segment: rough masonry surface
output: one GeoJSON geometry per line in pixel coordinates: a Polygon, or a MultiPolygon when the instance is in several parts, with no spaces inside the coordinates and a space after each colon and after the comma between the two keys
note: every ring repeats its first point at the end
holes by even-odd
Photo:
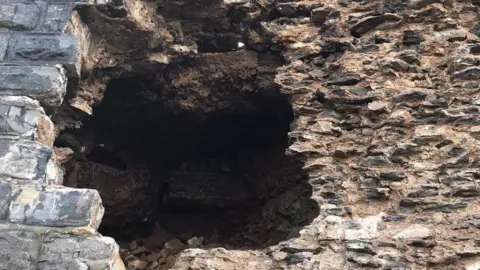
{"type": "Polygon", "coordinates": [[[101,221],[104,211],[98,192],[94,190],[66,188],[62,186],[63,175],[52,149],[55,136],[54,127],[46,112],[50,113],[61,104],[66,93],[67,75],[76,77],[77,38],[63,33],[75,3],[71,1],[32,1],[0,0],[0,269],[89,269],[93,270],[116,269],[124,269],[123,263],[119,258],[117,245],[113,239],[99,235],[96,231],[101,221]]]}
{"type": "MultiPolygon", "coordinates": [[[[312,191],[311,198],[318,203],[320,214],[296,236],[261,250],[240,250],[188,248],[180,253],[172,269],[429,269],[480,269],[480,244],[477,236],[480,225],[479,197],[480,105],[480,27],[479,20],[480,2],[476,0],[381,0],[279,1],[223,0],[220,5],[245,13],[241,26],[255,22],[247,33],[247,47],[281,54],[287,62],[275,73],[275,82],[290,100],[296,117],[289,136],[293,142],[285,153],[302,158],[312,191]]],[[[51,123],[46,114],[60,104],[65,94],[67,75],[78,70],[75,54],[87,58],[85,68],[128,66],[126,59],[135,60],[145,56],[149,61],[166,64],[183,56],[198,53],[197,48],[184,40],[196,35],[191,28],[168,26],[157,12],[165,1],[124,1],[129,18],[141,31],[131,31],[133,25],[125,22],[119,29],[111,27],[122,20],[101,15],[93,18],[115,33],[102,36],[101,29],[87,29],[77,13],[72,19],[79,27],[72,30],[89,50],[80,52],[73,38],[61,35],[74,3],[55,1],[28,1],[0,0],[0,192],[0,268],[5,269],[123,269],[115,242],[94,232],[104,211],[96,191],[65,188],[51,148],[54,136],[51,123]],[[94,38],[95,34],[116,45],[110,48],[94,38]],[[142,50],[142,46],[156,49],[147,57],[142,50]],[[92,40],[84,39],[92,33],[92,40]],[[146,33],[153,34],[147,41],[146,33]]],[[[91,114],[92,96],[79,94],[72,101],[73,107],[91,114]]],[[[197,17],[211,19],[219,26],[231,24],[207,12],[197,17]]],[[[179,10],[192,10],[190,1],[178,1],[179,10]]],[[[270,207],[271,213],[291,214],[276,204],[270,207]]],[[[285,199],[288,210],[296,212],[295,206],[285,199]]]]}

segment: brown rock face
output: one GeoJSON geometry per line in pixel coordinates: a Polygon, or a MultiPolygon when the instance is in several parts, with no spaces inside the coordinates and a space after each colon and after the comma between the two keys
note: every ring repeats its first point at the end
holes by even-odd
{"type": "Polygon", "coordinates": [[[69,28],[80,40],[82,74],[53,118],[58,134],[55,144],[65,155],[65,170],[73,186],[98,188],[107,212],[100,230],[122,242],[136,240],[134,249],[123,252],[130,265],[151,269],[479,269],[480,250],[476,235],[480,227],[478,203],[480,94],[479,3],[472,1],[335,0],[329,1],[126,1],[104,5],[79,7],[73,14],[69,28]]]}

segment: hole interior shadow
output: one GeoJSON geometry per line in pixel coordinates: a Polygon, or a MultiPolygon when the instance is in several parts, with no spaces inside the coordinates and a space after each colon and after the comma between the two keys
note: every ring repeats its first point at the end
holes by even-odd
{"type": "MultiPolygon", "coordinates": [[[[312,190],[302,169],[304,163],[296,157],[286,156],[289,127],[294,117],[289,101],[273,87],[274,71],[283,61],[265,64],[271,72],[267,75],[251,74],[249,68],[256,71],[258,65],[237,57],[249,56],[239,53],[232,56],[233,61],[219,61],[222,67],[216,67],[217,61],[208,62],[200,58],[184,65],[168,66],[163,74],[132,75],[108,80],[102,101],[94,107],[93,117],[77,116],[76,120],[83,118],[81,127],[65,129],[59,137],[68,134],[94,147],[81,157],[77,154],[65,164],[67,178],[75,178],[73,187],[98,189],[105,207],[105,215],[99,232],[121,242],[140,239],[151,246],[160,248],[166,240],[179,239],[184,242],[193,237],[204,237],[205,248],[220,246],[232,249],[247,249],[268,247],[295,236],[319,214],[318,204],[310,198],[312,190]],[[186,68],[206,73],[213,72],[228,74],[225,81],[202,82],[207,86],[220,93],[220,101],[202,99],[194,88],[171,86],[186,68]],[[230,98],[229,106],[214,106],[215,102],[221,103],[230,98]],[[187,107],[190,97],[199,108],[187,107]],[[206,62],[210,65],[203,70],[198,67],[206,62]],[[224,67],[237,65],[233,70],[224,67]]],[[[147,55],[145,38],[128,38],[136,42],[123,43],[120,39],[124,33],[104,40],[116,50],[109,53],[114,56],[129,51],[125,58],[142,59],[147,55]],[[141,48],[141,52],[129,50],[136,47],[141,48]]],[[[80,10],[96,37],[103,36],[104,30],[94,26],[96,21],[107,19],[94,14],[93,9],[80,10]]],[[[123,22],[120,30],[135,33],[142,37],[144,33],[129,22],[123,22]]],[[[57,141],[56,146],[76,148],[63,141],[57,141]]],[[[275,55],[264,56],[261,61],[268,62],[275,55]]],[[[100,78],[103,71],[98,69],[94,78],[100,78]]],[[[58,121],[69,118],[66,112],[58,121]]],[[[101,22],[113,27],[115,22],[101,22]]],[[[69,107],[66,99],[62,107],[69,107]]]]}
{"type": "Polygon", "coordinates": [[[93,188],[99,190],[105,205],[106,213],[99,231],[120,241],[149,238],[157,226],[166,230],[165,241],[176,238],[185,242],[192,237],[203,237],[210,246],[225,246],[236,249],[265,247],[286,239],[311,221],[318,213],[318,205],[310,198],[311,190],[302,171],[303,162],[284,154],[288,144],[289,125],[293,119],[292,110],[287,100],[281,97],[271,97],[260,94],[245,94],[238,97],[256,105],[244,110],[219,110],[199,116],[194,113],[173,113],[154,95],[145,92],[158,91],[153,79],[146,77],[133,77],[112,80],[108,85],[102,102],[94,108],[93,117],[85,120],[81,129],[75,136],[90,134],[87,138],[94,138],[96,146],[86,156],[87,161],[76,161],[84,164],[77,181],[78,187],[87,188],[91,183],[92,163],[95,167],[93,188]],[[124,162],[119,156],[126,157],[124,162]]]}

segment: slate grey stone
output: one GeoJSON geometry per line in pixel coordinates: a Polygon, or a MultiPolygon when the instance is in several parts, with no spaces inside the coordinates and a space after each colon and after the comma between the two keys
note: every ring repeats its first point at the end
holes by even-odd
{"type": "Polygon", "coordinates": [[[61,227],[70,226],[75,227],[86,226],[90,226],[97,230],[104,211],[99,194],[96,190],[64,188],[66,187],[50,188],[43,190],[32,187],[25,187],[17,191],[10,206],[9,222],[20,223],[29,225],[61,227]]]}
{"type": "Polygon", "coordinates": [[[41,13],[46,3],[39,2],[27,3],[16,3],[12,2],[10,3],[0,3],[0,28],[5,28],[13,30],[24,30],[29,31],[34,30],[38,23],[40,19],[41,13]]]}
{"type": "Polygon", "coordinates": [[[46,235],[39,257],[39,269],[56,269],[60,270],[67,269],[111,269],[115,259],[118,254],[118,246],[112,238],[107,237],[95,236],[85,237],[54,233],[50,233],[46,235]]]}
{"type": "Polygon", "coordinates": [[[37,100],[48,109],[54,108],[60,105],[66,92],[66,83],[65,70],[59,67],[37,66],[0,66],[0,96],[27,96],[37,100]]]}
{"type": "Polygon", "coordinates": [[[327,85],[333,85],[348,86],[355,85],[359,83],[361,79],[358,75],[354,75],[350,76],[333,76],[327,81],[327,85]]]}
{"type": "Polygon", "coordinates": [[[418,31],[410,30],[405,30],[403,33],[403,38],[402,42],[403,44],[408,46],[411,45],[416,45],[420,44],[423,40],[422,34],[418,31]]]}
{"type": "Polygon", "coordinates": [[[48,4],[46,12],[45,20],[42,25],[40,30],[44,32],[63,32],[64,28],[66,27],[67,23],[70,13],[73,8],[73,1],[70,2],[66,1],[62,1],[68,3],[62,3],[48,4]]]}
{"type": "Polygon", "coordinates": [[[49,184],[58,177],[59,170],[55,166],[52,159],[52,150],[47,146],[37,142],[26,140],[20,140],[0,139],[0,180],[6,182],[17,184],[49,184]]]}
{"type": "MultiPolygon", "coordinates": [[[[16,64],[33,62],[31,64],[48,64],[53,65],[61,63],[74,73],[75,71],[75,67],[77,48],[77,42],[76,38],[72,36],[42,35],[18,35],[13,37],[8,48],[8,62],[12,62],[16,64]]],[[[1,40],[0,42],[0,55],[1,53],[1,40]]]]}
{"type": "Polygon", "coordinates": [[[353,251],[370,254],[373,255],[377,253],[373,247],[371,243],[362,241],[347,241],[345,244],[346,249],[352,251],[353,251]]]}
{"type": "Polygon", "coordinates": [[[8,116],[8,112],[11,106],[0,104],[0,134],[4,133],[5,135],[7,132],[7,128],[6,128],[8,116]]]}
{"type": "Polygon", "coordinates": [[[45,114],[43,109],[40,105],[39,102],[27,97],[0,97],[0,137],[11,139],[20,138],[26,138],[31,140],[40,139],[36,135],[37,132],[41,132],[46,133],[46,128],[50,129],[51,136],[50,140],[54,140],[53,128],[53,124],[45,114]],[[42,126],[41,131],[38,130],[40,124],[42,126]]]}
{"type": "MultiPolygon", "coordinates": [[[[5,128],[6,129],[6,133],[11,134],[16,134],[20,135],[25,133],[32,132],[32,137],[33,135],[34,129],[39,118],[40,112],[36,110],[25,110],[20,107],[10,106],[9,110],[5,128]]],[[[7,106],[5,105],[0,105],[0,106],[7,106]]]]}
{"type": "Polygon", "coordinates": [[[360,20],[354,25],[352,26],[351,30],[352,36],[359,37],[373,30],[386,29],[392,28],[398,25],[403,22],[403,18],[400,15],[388,13],[377,16],[372,16],[366,17],[360,20]]]}
{"type": "Polygon", "coordinates": [[[41,244],[39,235],[33,232],[14,230],[4,230],[0,232],[0,269],[17,270],[36,269],[36,261],[37,261],[41,244]]]}
{"type": "Polygon", "coordinates": [[[379,174],[379,177],[384,180],[391,181],[399,181],[404,179],[405,178],[405,174],[402,172],[383,172],[379,174]]]}
{"type": "Polygon", "coordinates": [[[73,36],[59,36],[37,35],[17,35],[11,41],[9,49],[9,61],[55,61],[59,63],[68,63],[74,61],[75,57],[77,41],[73,36]]]}
{"type": "Polygon", "coordinates": [[[357,164],[361,167],[388,167],[393,166],[393,164],[387,157],[383,156],[368,156],[360,159],[357,164]]]}
{"type": "Polygon", "coordinates": [[[39,259],[41,262],[39,265],[39,269],[84,269],[88,269],[88,266],[78,258],[78,254],[80,250],[77,238],[67,235],[59,235],[55,234],[46,237],[43,245],[41,250],[39,259]]]}
{"type": "MultiPolygon", "coordinates": [[[[51,261],[43,261],[39,262],[38,266],[38,270],[62,270],[66,269],[71,270],[89,270],[89,268],[87,264],[79,259],[72,259],[70,260],[61,260],[53,262],[51,261]]],[[[70,255],[67,257],[71,257],[71,254],[67,254],[70,255]]]]}
{"type": "Polygon", "coordinates": [[[2,4],[4,3],[0,4],[0,28],[9,27],[13,25],[13,17],[14,19],[16,5],[14,4],[2,4]]]}
{"type": "Polygon", "coordinates": [[[4,62],[7,54],[7,50],[11,35],[8,33],[0,33],[0,62],[4,62]]]}
{"type": "Polygon", "coordinates": [[[115,242],[112,238],[106,237],[96,238],[80,238],[79,243],[80,251],[79,256],[84,259],[91,260],[103,260],[108,259],[109,254],[116,251],[117,247],[115,242]]]}
{"type": "Polygon", "coordinates": [[[408,90],[397,94],[393,97],[393,101],[396,103],[406,102],[411,101],[419,101],[424,99],[427,95],[428,94],[424,92],[419,90],[408,90]]]}
{"type": "Polygon", "coordinates": [[[19,30],[33,30],[37,24],[39,20],[41,13],[41,7],[37,3],[33,3],[29,4],[19,3],[17,5],[14,17],[13,16],[14,29],[19,30]]]}
{"type": "Polygon", "coordinates": [[[327,7],[321,7],[313,9],[311,11],[310,21],[315,23],[320,24],[324,22],[331,11],[331,8],[327,7]]]}
{"type": "Polygon", "coordinates": [[[0,183],[0,219],[5,219],[7,215],[8,208],[11,200],[12,194],[12,188],[10,184],[6,183],[0,183]]]}
{"type": "Polygon", "coordinates": [[[475,80],[480,78],[480,68],[476,66],[472,66],[474,67],[469,67],[465,69],[454,73],[452,77],[452,79],[460,79],[471,80],[475,80]]]}

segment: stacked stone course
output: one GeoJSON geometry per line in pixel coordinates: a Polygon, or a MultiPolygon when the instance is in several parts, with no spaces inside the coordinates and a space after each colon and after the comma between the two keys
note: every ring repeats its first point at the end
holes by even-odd
{"type": "Polygon", "coordinates": [[[124,269],[123,262],[119,259],[118,247],[113,239],[101,236],[96,232],[103,216],[104,210],[99,194],[94,190],[69,188],[62,186],[63,174],[56,161],[52,147],[55,136],[53,123],[48,116],[62,103],[66,90],[68,77],[77,77],[79,72],[76,62],[78,46],[76,38],[63,33],[75,2],[66,0],[28,1],[0,0],[0,269],[99,269],[124,269]]]}

